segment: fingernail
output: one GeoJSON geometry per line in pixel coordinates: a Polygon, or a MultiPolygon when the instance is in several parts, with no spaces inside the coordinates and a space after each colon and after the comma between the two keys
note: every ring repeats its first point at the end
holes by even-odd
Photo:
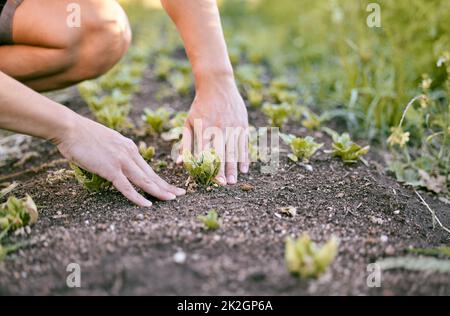
{"type": "Polygon", "coordinates": [[[218,181],[220,185],[226,185],[227,183],[226,184],[226,179],[223,177],[221,176],[217,178],[217,182],[218,181]]]}
{"type": "Polygon", "coordinates": [[[176,188],[176,195],[184,195],[186,194],[186,190],[180,188],[176,188]]]}
{"type": "Polygon", "coordinates": [[[145,200],[143,207],[149,208],[152,207],[152,203],[151,202],[147,200],[146,202],[145,200]]]}
{"type": "Polygon", "coordinates": [[[169,199],[167,200],[172,200],[176,199],[176,195],[175,195],[171,193],[169,193],[169,199]]]}
{"type": "Polygon", "coordinates": [[[228,175],[227,182],[230,184],[235,184],[236,182],[235,176],[231,175],[229,177],[228,175]]]}

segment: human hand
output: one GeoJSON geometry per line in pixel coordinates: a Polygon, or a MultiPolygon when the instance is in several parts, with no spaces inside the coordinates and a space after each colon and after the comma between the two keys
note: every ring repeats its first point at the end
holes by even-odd
{"type": "Polygon", "coordinates": [[[181,195],[185,195],[185,190],[170,185],[158,176],[148,164],[143,159],[140,155],[137,147],[133,141],[123,136],[117,132],[88,119],[75,114],[72,126],[59,136],[53,139],[62,155],[69,160],[84,169],[100,176],[111,182],[117,190],[121,192],[127,199],[140,206],[145,207],[149,207],[153,204],[137,192],[132,183],[149,194],[161,200],[172,200],[181,195]]]}
{"type": "MultiPolygon", "coordinates": [[[[221,80],[209,80],[205,84],[199,85],[185,125],[182,142],[182,151],[193,151],[198,153],[211,147],[215,149],[221,160],[221,168],[215,180],[221,185],[236,184],[238,177],[238,166],[241,173],[247,173],[249,169],[248,140],[248,114],[243,100],[238,90],[233,78],[221,78],[221,80]]],[[[177,162],[182,163],[181,156],[177,162]]]]}

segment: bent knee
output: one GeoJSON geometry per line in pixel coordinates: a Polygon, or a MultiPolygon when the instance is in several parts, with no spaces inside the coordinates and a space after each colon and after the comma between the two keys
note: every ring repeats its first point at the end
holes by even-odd
{"type": "Polygon", "coordinates": [[[71,57],[74,70],[74,81],[80,81],[97,77],[103,74],[113,67],[123,56],[126,52],[131,42],[131,29],[126,14],[117,2],[113,0],[83,0],[81,23],[76,36],[73,39],[67,49],[67,54],[71,57]]]}

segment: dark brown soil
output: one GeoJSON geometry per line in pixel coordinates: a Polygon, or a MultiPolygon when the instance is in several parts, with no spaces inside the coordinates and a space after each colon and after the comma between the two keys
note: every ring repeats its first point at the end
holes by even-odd
{"type": "MultiPolygon", "coordinates": [[[[48,173],[68,166],[63,164],[48,168],[38,168],[15,178],[20,184],[15,195],[31,194],[39,207],[41,217],[29,236],[14,236],[11,241],[26,241],[27,245],[0,263],[0,295],[14,294],[107,295],[125,294],[236,295],[390,295],[397,294],[450,295],[450,275],[444,274],[395,270],[383,273],[381,288],[370,288],[366,285],[367,265],[383,257],[404,255],[409,247],[429,247],[449,245],[450,236],[438,228],[433,229],[430,215],[411,189],[403,187],[381,171],[380,165],[374,155],[369,168],[363,165],[347,166],[321,152],[312,162],[315,171],[311,172],[291,163],[284,154],[277,175],[265,175],[260,172],[260,164],[254,164],[249,175],[240,176],[239,185],[191,192],[175,201],[156,202],[152,210],[140,209],[132,205],[116,192],[90,194],[70,178],[52,184],[47,181],[48,173]],[[284,239],[290,235],[298,235],[306,231],[320,244],[335,234],[341,241],[338,258],[319,280],[301,280],[289,275],[284,264],[284,239]],[[196,218],[214,207],[223,221],[221,228],[214,232],[206,232],[196,218]],[[66,266],[73,261],[81,266],[81,289],[71,289],[66,286],[66,266]],[[294,206],[299,210],[294,218],[280,217],[276,214],[282,206],[294,206]],[[174,256],[178,251],[187,254],[185,263],[175,263],[174,256]],[[241,190],[244,183],[254,187],[249,191],[241,190]]],[[[159,86],[148,69],[140,92],[134,97],[132,117],[137,122],[144,106],[156,107],[155,93],[159,86]]],[[[9,166],[0,170],[2,176],[40,165],[44,162],[60,158],[52,145],[40,143],[41,157],[30,161],[24,167],[16,168],[9,166]]],[[[162,176],[177,185],[184,186],[188,175],[180,167],[169,164],[169,168],[161,171],[162,176]]],[[[445,224],[450,225],[450,207],[423,192],[430,206],[435,209],[445,224]]],[[[173,109],[188,109],[191,98],[174,98],[165,100],[173,109]]],[[[148,143],[158,143],[158,159],[168,159],[171,145],[147,138],[148,143]]],[[[263,126],[264,120],[260,113],[250,110],[251,124],[263,126]]],[[[78,95],[68,97],[68,105],[83,111],[78,95]]],[[[291,124],[288,131],[302,135],[306,132],[291,124]]],[[[324,135],[315,135],[328,142],[324,135]]]]}

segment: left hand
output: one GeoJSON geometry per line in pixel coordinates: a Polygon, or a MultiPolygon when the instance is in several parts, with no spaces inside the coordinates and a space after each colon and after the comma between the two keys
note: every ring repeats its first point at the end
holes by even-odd
{"type": "Polygon", "coordinates": [[[221,160],[221,168],[215,180],[221,185],[232,184],[237,184],[238,174],[238,167],[241,173],[247,173],[249,169],[248,140],[248,116],[246,107],[233,78],[221,78],[220,80],[212,79],[198,88],[185,125],[182,143],[182,151],[189,150],[197,153],[212,147],[215,149],[221,160]],[[213,130],[214,136],[211,135],[213,130]]]}

